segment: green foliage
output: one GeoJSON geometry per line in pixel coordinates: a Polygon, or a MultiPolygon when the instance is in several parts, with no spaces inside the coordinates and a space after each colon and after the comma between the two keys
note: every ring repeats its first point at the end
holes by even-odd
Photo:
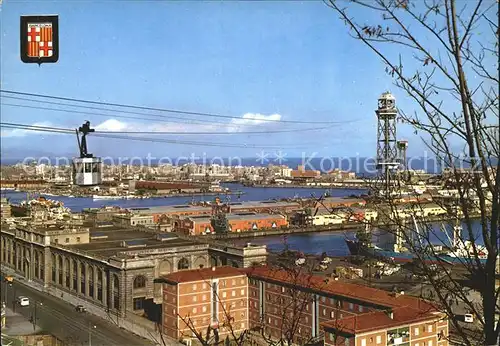
{"type": "Polygon", "coordinates": [[[216,234],[227,234],[229,231],[229,223],[224,213],[222,213],[212,217],[211,222],[212,229],[213,229],[216,234]]]}

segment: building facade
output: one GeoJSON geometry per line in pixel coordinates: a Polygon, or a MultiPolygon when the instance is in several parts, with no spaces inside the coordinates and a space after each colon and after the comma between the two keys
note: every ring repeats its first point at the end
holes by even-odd
{"type": "MultiPolygon", "coordinates": [[[[160,233],[144,228],[130,228],[112,227],[90,228],[81,226],[72,226],[68,223],[46,221],[42,222],[32,222],[22,221],[14,226],[2,224],[1,235],[1,259],[3,268],[13,271],[27,279],[37,282],[60,294],[69,294],[123,317],[128,313],[142,315],[146,312],[151,319],[151,314],[158,314],[162,300],[162,286],[154,284],[154,279],[173,272],[192,269],[209,267],[212,262],[219,262],[224,259],[228,264],[243,267],[247,261],[237,255],[245,256],[245,251],[240,249],[240,253],[231,247],[210,253],[208,244],[180,238],[170,233],[160,233]]],[[[267,254],[265,247],[261,246],[258,250],[267,254]]]]}
{"type": "MultiPolygon", "coordinates": [[[[264,229],[268,229],[288,227],[288,223],[287,218],[281,215],[246,213],[239,213],[237,214],[226,214],[226,217],[229,224],[229,229],[231,232],[235,232],[258,231],[264,229]]],[[[187,233],[191,235],[197,235],[214,232],[211,222],[211,217],[202,216],[194,217],[195,216],[182,220],[181,227],[187,233]]]]}
{"type": "Polygon", "coordinates": [[[441,346],[448,345],[448,323],[443,314],[437,313],[423,313],[418,310],[407,307],[396,308],[389,312],[383,311],[377,311],[337,321],[330,321],[323,324],[325,332],[325,346],[390,346],[394,345],[405,346],[441,346]]]}
{"type": "Polygon", "coordinates": [[[163,323],[164,333],[170,337],[177,339],[196,339],[195,332],[205,334],[208,327],[218,331],[220,336],[226,335],[232,331],[238,334],[248,329],[248,279],[245,273],[235,268],[229,267],[215,267],[174,273],[162,277],[158,281],[163,283],[163,323]]]}
{"type": "Polygon", "coordinates": [[[429,346],[447,346],[448,322],[444,315],[439,313],[429,304],[417,298],[388,292],[376,289],[304,273],[264,267],[256,267],[246,269],[249,280],[249,327],[274,339],[290,338],[297,344],[324,341],[324,345],[341,346],[374,346],[378,345],[429,346]],[[412,327],[413,336],[406,337],[406,327],[412,327]]]}
{"type": "Polygon", "coordinates": [[[1,219],[9,218],[12,216],[11,207],[7,200],[7,199],[2,197],[0,201],[0,213],[1,219]]]}

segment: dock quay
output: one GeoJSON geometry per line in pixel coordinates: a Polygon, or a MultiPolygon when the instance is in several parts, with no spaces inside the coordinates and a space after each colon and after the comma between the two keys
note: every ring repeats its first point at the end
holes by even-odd
{"type": "Polygon", "coordinates": [[[249,184],[244,186],[250,187],[263,188],[295,188],[318,189],[354,189],[365,190],[369,189],[371,185],[368,181],[367,183],[363,184],[355,183],[357,184],[343,184],[335,183],[322,185],[314,184],[309,185],[305,184],[299,184],[301,185],[293,184],[249,184]]]}
{"type": "Polygon", "coordinates": [[[362,224],[353,222],[351,223],[337,224],[325,226],[319,226],[301,227],[293,228],[271,229],[256,231],[251,231],[228,233],[223,235],[219,234],[208,234],[193,236],[197,238],[212,239],[240,239],[260,237],[282,235],[309,233],[331,232],[334,231],[339,233],[355,231],[363,226],[362,224]]]}

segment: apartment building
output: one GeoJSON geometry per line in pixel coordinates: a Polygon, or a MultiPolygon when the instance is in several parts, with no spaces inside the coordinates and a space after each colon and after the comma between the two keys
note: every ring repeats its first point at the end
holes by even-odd
{"type": "Polygon", "coordinates": [[[132,213],[124,213],[122,214],[117,214],[113,216],[113,220],[115,224],[125,227],[130,226],[136,226],[141,225],[147,227],[154,227],[157,225],[154,221],[153,215],[144,215],[132,213]]]}
{"type": "Polygon", "coordinates": [[[189,340],[194,337],[193,330],[204,334],[209,326],[219,331],[219,335],[227,334],[231,327],[236,334],[249,329],[248,314],[248,279],[245,272],[233,267],[214,267],[173,273],[162,277],[155,282],[163,283],[163,323],[164,333],[172,338],[189,340]]]}
{"type": "Polygon", "coordinates": [[[448,346],[448,322],[445,315],[435,310],[431,304],[418,298],[390,292],[310,274],[268,267],[255,267],[240,269],[229,267],[214,267],[194,270],[186,270],[168,274],[155,281],[163,284],[163,328],[166,335],[176,339],[195,339],[194,331],[204,334],[209,327],[218,331],[221,336],[229,332],[229,325],[237,334],[249,330],[275,340],[292,338],[295,343],[300,345],[311,342],[318,342],[328,346],[448,346]]]}
{"type": "Polygon", "coordinates": [[[250,328],[262,332],[275,339],[286,337],[286,333],[296,325],[294,341],[299,344],[309,341],[324,341],[325,345],[338,346],[384,346],[388,345],[417,346],[447,346],[448,322],[443,315],[438,313],[429,303],[420,299],[402,294],[394,294],[381,290],[304,273],[297,273],[266,267],[246,268],[249,279],[249,298],[250,328]]]}
{"type": "Polygon", "coordinates": [[[390,346],[394,345],[403,346],[440,346],[449,345],[446,337],[448,334],[448,323],[443,314],[430,312],[425,312],[409,307],[400,307],[387,311],[375,311],[364,314],[327,322],[322,325],[325,332],[324,341],[324,346],[390,346]]]}

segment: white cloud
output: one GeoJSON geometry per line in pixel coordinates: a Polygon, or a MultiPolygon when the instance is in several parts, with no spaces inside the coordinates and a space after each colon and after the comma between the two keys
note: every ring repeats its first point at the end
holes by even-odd
{"type": "Polygon", "coordinates": [[[192,132],[200,131],[201,132],[215,131],[219,128],[213,124],[185,124],[150,122],[143,123],[137,122],[127,122],[114,119],[109,119],[95,126],[97,132],[101,131],[118,132],[126,131],[141,132],[171,132],[175,133],[192,132]]]}
{"type": "MultiPolygon", "coordinates": [[[[3,128],[1,131],[1,136],[4,137],[23,137],[27,135],[54,135],[55,133],[40,131],[27,130],[19,129],[3,128]]],[[[53,127],[53,125],[49,122],[39,122],[28,125],[30,126],[49,127],[53,127]]]]}
{"type": "MultiPolygon", "coordinates": [[[[249,127],[255,125],[267,125],[269,126],[276,125],[280,121],[282,116],[279,114],[264,115],[259,113],[245,113],[241,119],[233,119],[229,125],[225,128],[229,132],[240,132],[245,130],[249,127]]],[[[260,126],[259,129],[262,129],[262,126],[260,126]]]]}
{"type": "MultiPolygon", "coordinates": [[[[274,125],[280,121],[282,116],[278,114],[265,115],[257,113],[246,113],[239,119],[233,119],[229,122],[225,124],[217,123],[211,123],[207,120],[207,124],[196,123],[198,120],[193,120],[195,123],[189,124],[164,123],[150,122],[144,123],[126,122],[114,119],[109,119],[95,126],[96,131],[107,131],[118,132],[122,131],[147,132],[174,132],[178,133],[189,132],[215,132],[213,131],[240,132],[246,130],[253,125],[274,125]]],[[[262,129],[262,126],[258,128],[262,129]]]]}
{"type": "Polygon", "coordinates": [[[97,131],[111,131],[116,132],[123,131],[127,130],[128,125],[126,123],[119,121],[115,119],[109,119],[96,126],[95,129],[97,131]]]}
{"type": "MultiPolygon", "coordinates": [[[[97,132],[101,131],[118,132],[171,132],[181,134],[187,132],[238,132],[250,130],[262,130],[264,127],[276,125],[280,121],[282,116],[278,114],[265,115],[258,113],[247,113],[238,119],[233,119],[229,122],[225,123],[215,122],[211,122],[205,119],[203,123],[198,119],[193,119],[193,123],[171,123],[150,121],[144,122],[128,122],[115,119],[108,119],[92,127],[94,127],[97,132]],[[261,125],[256,128],[252,129],[252,125],[261,125]]],[[[2,137],[23,137],[27,135],[53,135],[56,133],[43,132],[15,129],[2,129],[1,133],[2,137]]],[[[31,125],[32,126],[56,127],[65,128],[65,126],[55,125],[48,122],[39,122],[31,125]]]]}
{"type": "Polygon", "coordinates": [[[233,124],[240,125],[248,125],[269,124],[273,124],[280,121],[281,119],[281,115],[279,114],[264,115],[259,113],[245,113],[241,119],[234,119],[230,122],[233,124]]]}

